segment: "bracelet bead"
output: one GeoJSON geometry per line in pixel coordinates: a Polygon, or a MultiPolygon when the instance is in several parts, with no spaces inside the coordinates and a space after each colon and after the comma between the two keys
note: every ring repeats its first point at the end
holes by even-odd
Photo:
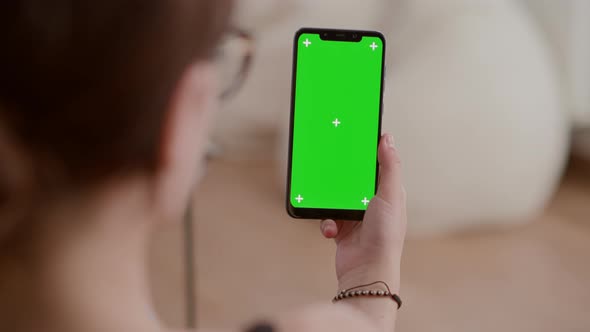
{"type": "Polygon", "coordinates": [[[397,309],[401,309],[402,302],[401,298],[396,294],[392,292],[389,287],[384,281],[378,281],[373,283],[359,286],[339,291],[332,301],[335,302],[345,299],[355,297],[365,296],[376,297],[388,297],[397,303],[397,309]],[[387,290],[386,291],[379,289],[375,290],[368,290],[366,289],[362,290],[358,288],[365,287],[380,283],[384,285],[387,290]]]}

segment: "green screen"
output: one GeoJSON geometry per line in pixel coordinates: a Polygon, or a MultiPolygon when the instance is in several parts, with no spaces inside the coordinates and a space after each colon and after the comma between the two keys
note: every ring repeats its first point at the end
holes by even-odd
{"type": "Polygon", "coordinates": [[[296,208],[365,210],[375,191],[382,79],[383,45],[381,38],[364,36],[360,42],[322,40],[318,34],[304,33],[297,40],[293,126],[290,203],[296,208]]]}

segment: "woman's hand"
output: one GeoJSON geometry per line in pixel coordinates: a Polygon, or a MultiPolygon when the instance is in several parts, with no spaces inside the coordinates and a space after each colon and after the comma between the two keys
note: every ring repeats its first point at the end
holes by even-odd
{"type": "Polygon", "coordinates": [[[321,224],[321,230],[324,237],[334,239],[337,245],[336,260],[336,271],[340,290],[378,281],[384,281],[388,283],[392,292],[398,293],[400,285],[400,264],[407,223],[406,208],[406,194],[402,184],[401,167],[400,159],[394,145],[393,137],[387,134],[382,136],[378,150],[378,155],[380,166],[380,177],[378,191],[376,195],[371,201],[365,214],[363,222],[324,220],[321,224]]]}

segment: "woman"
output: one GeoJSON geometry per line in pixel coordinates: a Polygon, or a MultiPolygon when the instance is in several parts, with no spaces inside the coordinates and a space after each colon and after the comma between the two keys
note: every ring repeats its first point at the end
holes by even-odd
{"type": "MultiPolygon", "coordinates": [[[[23,0],[4,2],[0,8],[0,38],[3,42],[0,66],[0,331],[165,331],[154,314],[145,270],[148,240],[160,223],[179,220],[196,181],[209,127],[209,118],[217,106],[216,72],[212,63],[215,47],[226,28],[232,1],[138,0],[71,1],[61,0],[23,0]]],[[[405,196],[401,183],[400,165],[391,136],[385,135],[379,146],[381,177],[378,195],[372,200],[363,223],[323,221],[320,229],[325,237],[335,239],[337,246],[336,265],[340,290],[378,281],[385,281],[394,293],[399,293],[399,270],[406,223],[405,196]]],[[[391,297],[358,296],[276,317],[266,326],[259,326],[251,330],[308,331],[351,331],[394,330],[397,306],[391,297]]]]}

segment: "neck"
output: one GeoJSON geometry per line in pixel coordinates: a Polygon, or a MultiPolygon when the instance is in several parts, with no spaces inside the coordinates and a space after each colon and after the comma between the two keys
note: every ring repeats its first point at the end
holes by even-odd
{"type": "Polygon", "coordinates": [[[0,294],[11,294],[0,297],[0,330],[88,331],[97,330],[103,331],[135,330],[148,331],[157,330],[158,325],[152,308],[147,275],[147,248],[153,221],[147,214],[145,195],[135,185],[135,189],[111,190],[96,203],[68,202],[70,207],[54,209],[45,220],[39,223],[28,239],[21,240],[35,244],[16,251],[12,250],[0,257],[0,294]],[[6,328],[1,325],[8,321],[6,328]]]}

